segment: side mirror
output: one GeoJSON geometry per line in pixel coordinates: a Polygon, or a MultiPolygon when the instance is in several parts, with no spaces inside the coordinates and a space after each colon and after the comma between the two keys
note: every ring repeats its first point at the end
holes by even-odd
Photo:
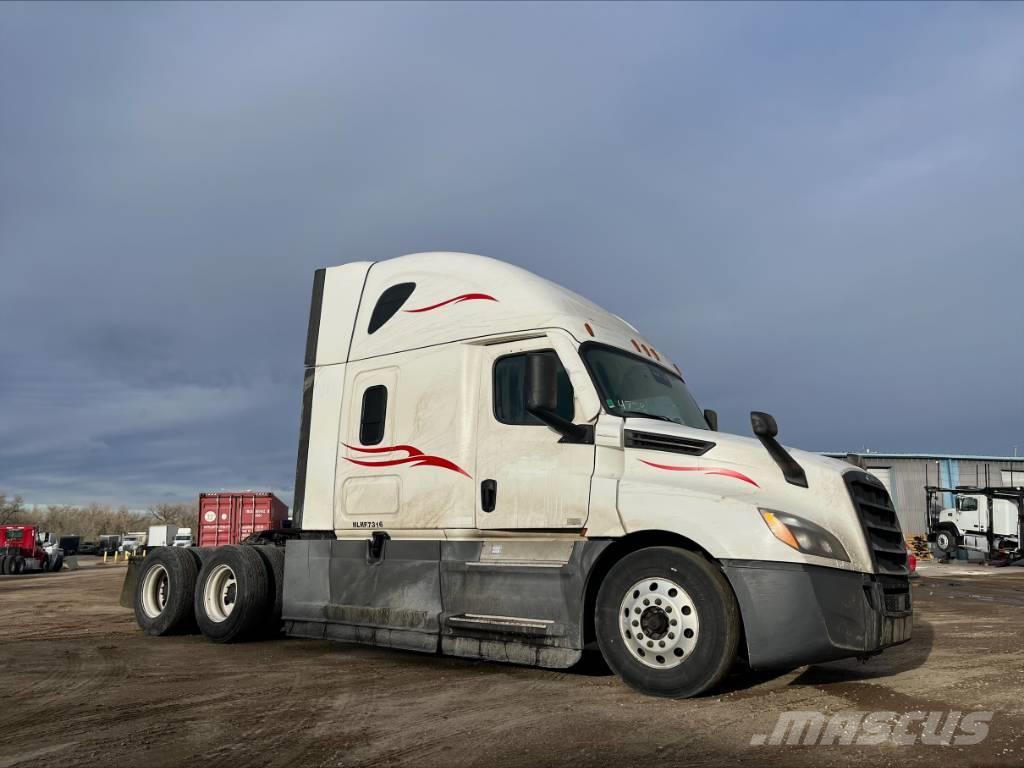
{"type": "Polygon", "coordinates": [[[767,413],[761,412],[751,412],[751,424],[754,435],[760,438],[775,438],[778,433],[778,427],[774,417],[767,413]]]}
{"type": "Polygon", "coordinates": [[[704,409],[704,417],[711,431],[718,431],[718,416],[716,411],[711,409],[704,409]]]}
{"type": "Polygon", "coordinates": [[[531,412],[538,411],[555,411],[557,407],[557,360],[552,354],[532,353],[527,356],[526,375],[527,409],[531,412]]]}
{"type": "Polygon", "coordinates": [[[539,420],[562,435],[561,442],[576,443],[593,443],[593,425],[578,425],[557,414],[558,396],[558,358],[552,353],[529,353],[526,359],[526,399],[527,411],[539,420]]]}

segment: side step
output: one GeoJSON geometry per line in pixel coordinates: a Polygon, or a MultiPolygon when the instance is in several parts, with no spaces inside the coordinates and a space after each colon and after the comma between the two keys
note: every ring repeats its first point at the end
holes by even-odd
{"type": "Polygon", "coordinates": [[[529,637],[560,637],[565,635],[565,628],[552,620],[465,613],[447,617],[446,622],[449,628],[504,634],[511,634],[529,637]]]}

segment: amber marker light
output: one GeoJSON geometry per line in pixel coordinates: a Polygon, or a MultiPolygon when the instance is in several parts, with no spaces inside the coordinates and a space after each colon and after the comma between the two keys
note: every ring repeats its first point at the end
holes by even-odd
{"type": "Polygon", "coordinates": [[[761,509],[759,512],[774,536],[781,541],[795,549],[799,550],[800,546],[795,536],[784,523],[782,523],[774,513],[768,510],[761,509]]]}

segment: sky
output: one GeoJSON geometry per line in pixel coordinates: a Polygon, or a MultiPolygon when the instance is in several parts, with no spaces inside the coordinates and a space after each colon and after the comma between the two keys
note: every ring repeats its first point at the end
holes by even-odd
{"type": "Polygon", "coordinates": [[[1024,454],[1024,4],[344,4],[0,4],[0,491],[37,503],[148,503],[193,499],[200,490],[266,488],[290,500],[294,480],[305,333],[314,268],[432,250],[469,251],[510,261],[564,285],[628,319],[680,365],[701,406],[718,409],[722,430],[750,435],[749,411],[773,412],[784,443],[809,449],[1024,454]]]}

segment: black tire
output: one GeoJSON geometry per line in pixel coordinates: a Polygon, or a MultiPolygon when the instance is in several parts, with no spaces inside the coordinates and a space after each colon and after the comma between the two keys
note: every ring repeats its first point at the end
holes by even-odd
{"type": "Polygon", "coordinates": [[[267,568],[269,583],[268,587],[271,601],[267,616],[265,629],[268,636],[273,636],[280,633],[283,601],[284,568],[285,554],[285,548],[267,544],[253,547],[263,559],[267,568]]]}
{"type": "Polygon", "coordinates": [[[63,557],[57,557],[52,563],[50,569],[51,572],[59,572],[63,569],[64,561],[63,557]]]}
{"type": "Polygon", "coordinates": [[[147,635],[160,636],[189,631],[194,628],[193,604],[198,568],[195,558],[185,551],[168,547],[160,547],[152,550],[142,563],[133,602],[134,611],[138,625],[147,635]]]}
{"type": "Polygon", "coordinates": [[[599,588],[595,610],[595,629],[599,646],[608,666],[630,686],[643,693],[662,697],[687,698],[706,692],[721,681],[736,659],[741,631],[740,613],[732,589],[719,569],[699,554],[672,547],[652,547],[632,552],[613,565],[599,588]],[[665,608],[646,602],[648,595],[663,594],[641,592],[640,582],[644,589],[666,590],[665,608]],[[688,628],[685,641],[681,627],[687,623],[695,624],[695,631],[688,628]],[[667,594],[671,595],[677,610],[673,615],[667,594]],[[658,644],[666,642],[672,652],[661,651],[658,644]],[[647,624],[636,629],[633,620],[647,624]],[[629,620],[625,619],[624,604],[629,612],[629,620]],[[629,609],[635,599],[639,605],[629,609]],[[676,626],[676,616],[683,625],[676,626]]]}
{"type": "Polygon", "coordinates": [[[21,575],[25,570],[25,559],[21,556],[15,557],[13,573],[21,575]]]}
{"type": "Polygon", "coordinates": [[[8,575],[8,561],[9,559],[7,555],[0,557],[0,575],[8,575]]]}
{"type": "Polygon", "coordinates": [[[956,532],[948,528],[940,528],[936,533],[935,545],[946,557],[950,557],[958,548],[956,532]]]}
{"type": "Polygon", "coordinates": [[[273,598],[270,588],[270,570],[254,546],[232,546],[219,547],[204,562],[197,581],[194,599],[194,611],[199,628],[206,637],[215,642],[235,642],[250,638],[266,628],[273,598]]]}

